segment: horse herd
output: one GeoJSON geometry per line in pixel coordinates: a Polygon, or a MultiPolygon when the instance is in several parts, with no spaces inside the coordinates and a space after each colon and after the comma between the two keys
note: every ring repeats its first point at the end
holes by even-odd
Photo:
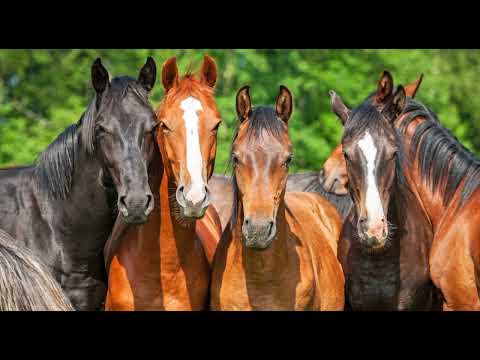
{"type": "Polygon", "coordinates": [[[232,177],[213,174],[220,117],[214,94],[218,70],[214,59],[205,55],[199,72],[179,75],[175,56],[163,64],[161,78],[165,96],[155,111],[147,99],[157,79],[156,63],[150,56],[136,77],[111,77],[99,58],[92,64],[91,75],[95,95],[78,122],[65,129],[40,155],[34,165],[0,169],[0,267],[0,310],[427,310],[480,310],[480,196],[480,161],[444,128],[435,113],[414,98],[424,76],[409,84],[395,86],[390,72],[384,71],[374,91],[359,106],[349,109],[337,93],[330,91],[331,107],[344,126],[343,138],[319,172],[288,175],[294,151],[288,130],[293,108],[293,96],[287,87],[281,85],[274,106],[253,106],[249,85],[241,88],[236,97],[237,126],[231,149],[232,177]]]}

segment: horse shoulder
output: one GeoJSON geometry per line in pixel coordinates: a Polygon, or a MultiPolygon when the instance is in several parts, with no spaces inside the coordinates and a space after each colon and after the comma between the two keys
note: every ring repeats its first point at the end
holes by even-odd
{"type": "Polygon", "coordinates": [[[341,229],[341,220],[335,208],[322,197],[313,193],[287,193],[285,200],[289,209],[287,217],[291,230],[303,243],[309,254],[316,281],[317,295],[316,305],[322,310],[342,310],[344,305],[344,278],[342,269],[337,257],[337,244],[341,229]]]}
{"type": "Polygon", "coordinates": [[[338,213],[333,205],[320,195],[314,193],[298,192],[287,193],[285,199],[290,212],[296,219],[301,220],[300,226],[300,230],[309,230],[305,232],[312,234],[318,241],[328,243],[336,257],[339,238],[342,227],[342,221],[338,213]]]}

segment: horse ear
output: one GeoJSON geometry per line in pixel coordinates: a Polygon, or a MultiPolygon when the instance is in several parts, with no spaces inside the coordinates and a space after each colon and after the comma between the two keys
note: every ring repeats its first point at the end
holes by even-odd
{"type": "Polygon", "coordinates": [[[153,58],[149,56],[145,64],[140,71],[138,79],[138,83],[142,86],[148,91],[150,91],[153,89],[156,79],[156,72],[157,74],[156,64],[153,58]]]}
{"type": "Polygon", "coordinates": [[[422,73],[419,78],[415,81],[409,84],[405,85],[405,87],[404,87],[406,95],[412,98],[414,98],[422,82],[424,74],[422,73]]]}
{"type": "Polygon", "coordinates": [[[336,114],[341,121],[344,126],[348,118],[350,110],[347,107],[343,102],[343,100],[337,95],[335,91],[331,90],[330,89],[329,93],[331,100],[331,107],[332,111],[336,114]]]}
{"type": "Polygon", "coordinates": [[[283,85],[280,85],[280,89],[276,101],[276,115],[286,123],[288,123],[292,113],[293,109],[293,98],[291,93],[287,87],[283,85]]]}
{"type": "Polygon", "coordinates": [[[383,102],[389,97],[392,95],[393,87],[393,78],[389,72],[385,70],[384,70],[378,84],[377,91],[376,95],[375,96],[378,102],[383,102]]]}
{"type": "Polygon", "coordinates": [[[240,122],[242,122],[248,119],[252,111],[252,105],[250,96],[249,92],[250,86],[246,85],[239,90],[236,97],[236,108],[237,112],[240,122]]]}
{"type": "Polygon", "coordinates": [[[108,72],[102,63],[100,58],[97,58],[94,62],[92,66],[91,71],[92,84],[97,94],[101,95],[105,90],[109,84],[109,76],[108,72]]]}
{"type": "Polygon", "coordinates": [[[200,72],[201,80],[202,82],[207,84],[208,86],[213,87],[215,86],[217,79],[217,66],[215,60],[211,57],[207,55],[204,56],[204,61],[200,72]]]}
{"type": "Polygon", "coordinates": [[[395,114],[398,115],[403,112],[404,109],[406,105],[407,101],[406,93],[404,87],[401,85],[399,85],[395,94],[392,102],[393,108],[395,114]]]}
{"type": "Polygon", "coordinates": [[[168,92],[173,86],[177,85],[178,81],[178,69],[176,61],[176,57],[173,57],[169,59],[163,64],[162,73],[162,80],[163,86],[166,92],[168,92]]]}

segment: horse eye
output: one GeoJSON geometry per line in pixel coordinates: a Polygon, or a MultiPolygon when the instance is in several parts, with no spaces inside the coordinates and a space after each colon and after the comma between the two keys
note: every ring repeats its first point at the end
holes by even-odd
{"type": "Polygon", "coordinates": [[[215,132],[215,134],[218,130],[221,123],[222,122],[218,122],[214,128],[213,127],[212,132],[215,132]]]}
{"type": "Polygon", "coordinates": [[[238,157],[237,155],[232,153],[232,160],[235,165],[239,164],[239,162],[240,162],[238,157]]]}
{"type": "Polygon", "coordinates": [[[286,166],[288,167],[293,159],[293,155],[289,155],[286,160],[285,162],[285,166],[286,166]]]}
{"type": "Polygon", "coordinates": [[[107,134],[109,133],[107,129],[103,126],[101,125],[97,125],[96,127],[96,131],[98,135],[102,135],[107,134]]]}

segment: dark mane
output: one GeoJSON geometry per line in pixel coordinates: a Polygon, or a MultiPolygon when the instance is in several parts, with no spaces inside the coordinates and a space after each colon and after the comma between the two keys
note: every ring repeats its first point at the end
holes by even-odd
{"type": "Polygon", "coordinates": [[[93,156],[95,149],[95,120],[98,114],[104,112],[109,112],[113,104],[125,97],[130,90],[144,101],[148,102],[145,91],[141,87],[137,85],[134,78],[123,76],[112,79],[110,86],[103,96],[102,103],[100,108],[97,112],[97,104],[100,100],[96,95],[77,123],[71,125],[64,130],[37,158],[35,169],[35,177],[39,186],[46,191],[48,195],[55,199],[66,199],[72,186],[74,172],[79,153],[83,151],[88,155],[93,156]]]}
{"type": "Polygon", "coordinates": [[[448,204],[459,187],[462,181],[465,181],[462,191],[460,204],[466,201],[480,185],[480,161],[453,136],[450,131],[443,127],[434,113],[419,102],[413,99],[409,99],[406,107],[403,112],[404,116],[400,126],[399,133],[404,134],[410,123],[419,117],[425,119],[416,128],[412,140],[410,152],[413,158],[418,155],[420,174],[432,191],[440,190],[444,192],[444,205],[448,204]]]}

